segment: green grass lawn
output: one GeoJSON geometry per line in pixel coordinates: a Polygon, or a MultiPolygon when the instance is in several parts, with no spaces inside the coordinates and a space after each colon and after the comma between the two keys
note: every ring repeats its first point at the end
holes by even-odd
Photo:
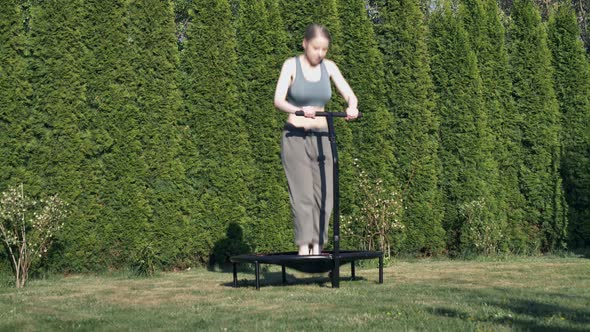
{"type": "MultiPolygon", "coordinates": [[[[31,281],[25,289],[19,290],[5,285],[0,288],[0,331],[45,331],[49,330],[114,331],[140,330],[145,331],[205,330],[212,331],[346,331],[350,330],[431,331],[590,331],[590,259],[571,257],[538,257],[472,261],[434,260],[394,261],[384,270],[384,284],[378,284],[378,269],[357,267],[357,281],[343,280],[339,289],[332,289],[327,274],[314,275],[304,274],[287,269],[289,286],[281,286],[280,268],[272,267],[264,273],[261,290],[255,291],[252,272],[239,273],[241,288],[231,288],[232,273],[215,272],[202,269],[173,273],[162,273],[155,277],[143,279],[130,277],[123,274],[94,276],[74,275],[31,281]]],[[[349,266],[344,266],[341,273],[344,278],[349,275],[349,266]]]]}

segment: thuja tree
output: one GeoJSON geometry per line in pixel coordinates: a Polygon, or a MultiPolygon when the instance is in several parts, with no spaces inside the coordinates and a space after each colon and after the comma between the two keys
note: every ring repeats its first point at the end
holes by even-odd
{"type": "Polygon", "coordinates": [[[375,1],[379,15],[375,18],[380,50],[383,55],[386,97],[385,101],[389,112],[393,115],[395,122],[392,126],[395,131],[394,148],[396,163],[395,174],[403,191],[404,205],[406,209],[403,222],[406,228],[406,239],[402,250],[409,252],[420,252],[428,255],[442,252],[445,246],[442,224],[442,200],[438,185],[440,174],[440,162],[438,158],[438,122],[433,112],[433,84],[430,76],[429,57],[426,41],[427,33],[423,15],[417,1],[395,0],[375,1]]]}
{"type": "Polygon", "coordinates": [[[24,165],[27,152],[25,143],[31,139],[30,132],[27,128],[27,120],[30,114],[28,101],[31,91],[26,75],[25,48],[25,42],[19,1],[4,1],[0,9],[0,62],[0,188],[4,188],[8,185],[27,182],[30,175],[24,165]]]}
{"type": "Polygon", "coordinates": [[[273,105],[274,90],[278,74],[276,68],[268,64],[277,64],[276,57],[273,47],[281,46],[271,44],[277,41],[276,30],[281,28],[270,24],[265,2],[261,0],[241,2],[238,9],[237,28],[237,41],[238,69],[237,84],[242,113],[238,115],[243,117],[246,129],[250,136],[250,140],[257,170],[249,187],[256,200],[251,208],[253,219],[247,230],[256,251],[284,251],[291,248],[293,235],[288,193],[280,158],[280,148],[281,124],[275,115],[277,111],[273,105]]]}
{"type": "Polygon", "coordinates": [[[553,70],[551,66],[551,55],[547,45],[547,36],[538,11],[533,2],[529,0],[516,0],[512,9],[507,41],[511,68],[510,74],[513,80],[513,94],[516,104],[516,111],[522,118],[522,153],[520,157],[523,163],[519,178],[521,191],[525,197],[527,205],[525,210],[524,219],[529,226],[530,249],[544,251],[564,247],[566,238],[566,206],[559,172],[560,164],[560,114],[553,86],[553,70]]]}
{"type": "Polygon", "coordinates": [[[79,263],[86,257],[86,253],[78,248],[85,247],[92,235],[93,228],[85,214],[87,209],[80,197],[84,191],[82,178],[89,175],[82,174],[81,166],[88,150],[88,141],[84,139],[81,127],[88,113],[84,96],[86,91],[81,60],[84,52],[84,46],[81,41],[81,29],[83,14],[83,4],[79,1],[56,0],[42,2],[31,8],[30,34],[30,60],[28,69],[33,90],[32,97],[32,112],[29,126],[32,133],[28,146],[28,159],[25,166],[36,176],[28,187],[32,196],[37,196],[41,193],[49,195],[58,192],[67,201],[71,203],[71,213],[64,229],[56,244],[61,248],[61,254],[54,262],[63,267],[70,267],[79,263]]]}
{"type": "Polygon", "coordinates": [[[131,54],[132,84],[130,90],[134,95],[137,112],[133,114],[139,126],[138,142],[141,146],[141,157],[147,165],[147,171],[141,180],[146,186],[144,193],[150,209],[147,218],[146,230],[142,235],[139,252],[153,251],[158,258],[155,262],[167,267],[182,263],[188,254],[184,249],[190,245],[191,236],[186,236],[187,228],[190,224],[191,206],[195,197],[185,177],[185,168],[181,159],[180,128],[177,122],[181,114],[182,103],[178,77],[179,56],[175,34],[174,13],[171,3],[156,0],[140,1],[132,0],[128,6],[128,37],[131,54]]]}
{"type": "Polygon", "coordinates": [[[385,106],[385,88],[384,83],[383,60],[379,50],[373,27],[365,8],[365,4],[363,0],[353,1],[339,1],[339,12],[342,29],[342,45],[341,50],[343,59],[340,65],[341,71],[346,73],[347,79],[359,98],[359,108],[363,114],[363,118],[353,129],[353,134],[355,138],[354,155],[359,158],[363,168],[372,176],[383,179],[390,186],[394,184],[393,168],[395,164],[392,139],[394,135],[393,118],[385,106]]]}
{"type": "Polygon", "coordinates": [[[487,115],[483,108],[482,91],[476,57],[470,46],[468,36],[459,17],[451,9],[449,3],[443,1],[430,18],[430,44],[432,75],[438,99],[436,109],[440,119],[440,137],[441,147],[439,153],[442,165],[441,186],[444,196],[445,215],[443,224],[448,234],[448,247],[451,252],[465,252],[490,253],[496,251],[499,232],[495,218],[496,202],[492,192],[490,175],[497,171],[491,157],[491,143],[488,133],[487,115]]]}
{"type": "Polygon", "coordinates": [[[523,228],[523,211],[525,203],[524,198],[519,190],[518,181],[520,137],[519,124],[520,119],[514,111],[514,102],[511,95],[512,84],[509,72],[508,54],[505,44],[505,29],[502,23],[503,13],[495,0],[463,0],[460,15],[468,32],[471,46],[477,57],[482,86],[483,107],[488,116],[489,134],[493,144],[492,154],[498,168],[498,173],[490,173],[487,179],[490,183],[491,189],[497,201],[497,209],[493,212],[496,216],[495,221],[502,235],[502,239],[499,249],[519,252],[526,248],[526,237],[523,228]]]}
{"type": "Polygon", "coordinates": [[[310,23],[320,23],[315,21],[314,11],[318,5],[318,1],[310,0],[301,0],[297,1],[285,0],[279,0],[279,6],[281,10],[281,15],[286,33],[287,46],[291,50],[291,54],[294,55],[300,51],[302,51],[301,43],[305,29],[310,23]]]}
{"type": "MultiPolygon", "coordinates": [[[[388,112],[385,106],[385,91],[382,56],[379,51],[372,24],[365,8],[364,0],[356,1],[338,1],[338,8],[342,31],[342,60],[340,68],[347,76],[349,84],[354,87],[355,94],[359,97],[359,108],[363,115],[362,119],[352,127],[354,139],[353,156],[358,159],[357,164],[368,177],[367,181],[375,182],[380,181],[380,191],[382,195],[393,196],[396,187],[394,173],[393,137],[394,135],[392,114],[388,112]]],[[[367,203],[365,195],[355,195],[355,215],[359,214],[361,209],[367,203]]],[[[360,189],[359,177],[354,186],[356,192],[360,189]]],[[[393,249],[398,247],[400,243],[393,243],[393,249]]],[[[382,200],[386,197],[377,197],[382,200]]],[[[343,167],[352,167],[347,165],[343,167]]]]}
{"type": "Polygon", "coordinates": [[[312,19],[314,23],[318,23],[326,26],[330,31],[333,40],[330,46],[331,59],[332,59],[338,63],[342,60],[343,54],[341,48],[343,44],[341,23],[339,18],[338,1],[336,0],[320,0],[309,8],[312,19]]]}
{"type": "Polygon", "coordinates": [[[229,244],[243,242],[243,226],[250,224],[254,198],[247,185],[253,182],[255,170],[250,145],[242,116],[244,111],[238,99],[239,94],[236,84],[238,73],[238,62],[236,52],[236,36],[231,24],[231,11],[228,2],[223,0],[198,0],[193,3],[191,20],[187,29],[187,38],[182,56],[183,89],[185,104],[185,112],[183,120],[199,152],[200,163],[189,180],[197,192],[197,196],[203,208],[198,211],[197,229],[200,235],[198,242],[198,252],[201,256],[215,254],[217,260],[224,260],[229,254],[237,254],[229,244]]]}
{"type": "Polygon", "coordinates": [[[590,7],[590,3],[586,0],[573,0],[571,3],[575,10],[577,18],[579,25],[581,37],[584,43],[586,50],[588,50],[590,45],[589,41],[588,26],[588,14],[590,7]]]}
{"type": "Polygon", "coordinates": [[[550,17],[548,28],[548,40],[552,55],[552,63],[555,70],[554,77],[555,90],[561,113],[562,133],[561,137],[562,149],[561,170],[568,207],[569,242],[575,247],[589,246],[590,242],[590,169],[590,130],[590,73],[583,43],[580,39],[580,30],[573,8],[567,4],[561,4],[557,10],[550,17]]]}
{"type": "Polygon", "coordinates": [[[142,158],[141,129],[136,116],[140,111],[135,101],[135,93],[129,93],[135,79],[131,64],[132,53],[130,46],[132,42],[127,35],[127,2],[123,0],[91,1],[84,2],[87,15],[82,26],[82,39],[87,50],[82,60],[86,85],[86,98],[88,113],[85,118],[83,130],[90,147],[82,165],[82,170],[86,175],[84,185],[85,189],[80,199],[85,201],[85,213],[93,226],[92,232],[86,236],[87,245],[78,248],[80,259],[73,268],[80,270],[94,270],[103,269],[108,266],[118,268],[129,264],[132,256],[142,245],[150,210],[150,206],[144,193],[145,189],[148,169],[145,158],[142,158]]]}
{"type": "Polygon", "coordinates": [[[273,29],[267,33],[269,33],[271,53],[274,57],[274,64],[275,70],[279,70],[283,62],[290,52],[287,42],[287,33],[284,28],[284,24],[280,6],[281,0],[264,0],[267,16],[268,25],[273,29]]]}
{"type": "MultiPolygon", "coordinates": [[[[277,80],[282,66],[284,62],[292,53],[287,44],[287,33],[285,29],[279,5],[281,0],[265,0],[268,24],[270,27],[269,35],[268,37],[270,41],[269,45],[270,49],[269,51],[271,55],[268,65],[273,69],[274,76],[277,80]]],[[[278,125],[282,125],[286,118],[286,114],[280,111],[275,111],[275,117],[278,125]]]]}

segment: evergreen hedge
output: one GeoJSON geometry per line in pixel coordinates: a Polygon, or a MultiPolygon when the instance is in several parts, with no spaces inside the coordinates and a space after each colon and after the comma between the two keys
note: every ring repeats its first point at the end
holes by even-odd
{"type": "Polygon", "coordinates": [[[482,106],[487,118],[487,127],[483,133],[489,145],[487,153],[491,153],[490,168],[486,173],[486,180],[494,200],[490,206],[490,211],[494,216],[492,227],[495,231],[490,233],[490,240],[495,243],[497,251],[519,250],[511,245],[513,236],[521,231],[518,227],[521,223],[522,211],[524,200],[518,188],[518,178],[515,169],[516,155],[512,152],[517,142],[513,109],[514,105],[511,95],[511,80],[509,76],[508,55],[505,45],[505,30],[502,24],[503,14],[495,0],[464,0],[459,8],[459,14],[468,33],[470,45],[477,58],[478,70],[482,85],[482,106]]]}
{"type": "Polygon", "coordinates": [[[552,63],[554,70],[554,86],[561,113],[561,175],[569,209],[568,219],[570,244],[574,247],[582,247],[590,245],[590,208],[590,154],[590,91],[590,72],[583,43],[579,40],[580,30],[573,8],[567,4],[562,4],[550,17],[548,29],[548,40],[552,55],[552,63]]]}
{"type": "Polygon", "coordinates": [[[31,89],[27,76],[27,65],[25,57],[26,48],[25,41],[25,32],[22,23],[19,1],[4,1],[0,9],[0,62],[0,189],[23,182],[30,176],[24,164],[27,151],[27,145],[31,138],[28,123],[31,89]]]}
{"type": "MultiPolygon", "coordinates": [[[[379,199],[389,199],[396,190],[396,181],[394,173],[395,161],[393,151],[393,137],[392,118],[385,105],[385,92],[382,56],[379,51],[376,38],[371,21],[366,13],[364,1],[338,1],[342,33],[342,60],[339,64],[341,71],[359,98],[358,108],[363,115],[361,119],[341,125],[338,130],[351,128],[352,132],[351,153],[355,161],[347,160],[340,169],[346,169],[348,173],[352,170],[353,182],[346,189],[353,193],[358,192],[361,186],[359,172],[364,172],[370,176],[372,182],[382,181],[381,185],[388,196],[379,199]]],[[[355,195],[345,202],[350,205],[345,207],[344,212],[352,214],[352,219],[357,217],[361,208],[369,203],[365,197],[355,195]]],[[[343,238],[349,243],[344,242],[344,246],[359,249],[360,243],[353,243],[352,239],[343,238]]],[[[361,230],[365,225],[356,225],[361,230]]],[[[354,224],[362,222],[354,219],[354,224]]],[[[399,242],[394,245],[399,248],[399,242]]],[[[357,235],[361,232],[356,230],[357,235]]]]}
{"type": "Polygon", "coordinates": [[[182,56],[182,80],[185,113],[182,118],[190,139],[194,142],[197,158],[190,161],[192,176],[188,179],[196,192],[195,199],[199,205],[193,217],[196,223],[196,255],[209,262],[209,255],[213,255],[213,260],[218,263],[222,263],[243,246],[232,247],[232,243],[248,246],[247,236],[255,236],[243,227],[252,223],[252,212],[255,208],[255,196],[248,187],[253,183],[256,169],[252,157],[252,148],[246,132],[243,116],[245,111],[240,99],[237,85],[238,67],[236,33],[231,22],[232,14],[228,1],[220,0],[195,0],[191,9],[191,21],[187,29],[187,37],[182,56]]]}
{"type": "Polygon", "coordinates": [[[513,94],[516,105],[515,110],[522,120],[521,124],[522,136],[521,145],[522,151],[520,157],[523,163],[519,175],[519,184],[526,201],[524,220],[528,228],[529,249],[533,251],[559,249],[564,248],[567,234],[567,208],[562,186],[562,180],[559,173],[560,166],[561,148],[559,140],[561,129],[559,108],[553,86],[553,69],[551,65],[551,54],[547,45],[547,35],[538,10],[531,0],[515,0],[511,15],[511,24],[509,28],[507,41],[511,68],[510,74],[513,81],[513,94]]]}
{"type": "Polygon", "coordinates": [[[133,256],[139,251],[148,218],[150,207],[144,192],[146,186],[144,182],[148,166],[142,156],[142,147],[139,141],[140,129],[134,115],[141,112],[135,103],[136,97],[129,89],[135,79],[131,66],[132,60],[126,25],[127,19],[125,2],[121,0],[97,1],[86,1],[87,20],[81,36],[87,50],[82,60],[87,89],[86,98],[88,112],[86,133],[93,142],[93,149],[84,164],[84,173],[88,175],[91,181],[87,182],[84,203],[93,225],[92,238],[95,244],[93,249],[83,254],[82,262],[71,267],[76,270],[94,270],[109,267],[119,267],[130,263],[133,256]]]}
{"type": "Polygon", "coordinates": [[[136,120],[139,127],[137,138],[142,150],[140,157],[147,167],[139,179],[145,186],[144,193],[149,205],[146,224],[139,248],[140,255],[147,250],[153,250],[157,263],[167,266],[182,264],[179,260],[184,260],[186,246],[193,246],[185,235],[191,221],[194,192],[185,179],[185,167],[181,159],[181,128],[178,123],[181,114],[182,98],[179,83],[179,56],[175,34],[174,13],[171,3],[154,0],[146,1],[130,1],[128,8],[128,36],[133,82],[129,89],[135,98],[134,105],[137,109],[136,120]]]}
{"type": "Polygon", "coordinates": [[[445,212],[443,223],[448,235],[448,247],[450,251],[459,252],[493,253],[497,251],[500,232],[499,226],[501,221],[496,219],[497,201],[493,194],[492,184],[497,178],[497,168],[491,156],[491,143],[488,124],[488,117],[483,107],[482,85],[477,64],[477,59],[470,45],[468,35],[459,16],[451,8],[449,3],[443,2],[440,8],[435,11],[430,18],[430,49],[432,53],[432,73],[437,99],[436,111],[440,119],[440,157],[442,165],[441,188],[443,192],[445,212]]]}
{"type": "MultiPolygon", "coordinates": [[[[30,172],[25,165],[28,144],[31,140],[31,132],[28,125],[30,116],[29,110],[30,104],[31,87],[27,79],[25,34],[19,1],[3,1],[0,7],[0,45],[0,191],[27,181],[31,176],[30,172]]],[[[4,249],[0,249],[0,271],[9,271],[12,265],[8,253],[4,253],[4,249]]]]}
{"type": "Polygon", "coordinates": [[[251,144],[256,169],[252,181],[248,184],[255,199],[252,208],[253,217],[248,227],[252,244],[257,251],[269,252],[275,250],[288,251],[293,242],[293,236],[290,207],[286,181],[280,158],[280,140],[282,129],[282,123],[274,114],[278,112],[273,105],[275,85],[278,75],[277,69],[279,65],[271,43],[277,42],[275,34],[280,27],[271,25],[265,2],[261,0],[256,0],[240,3],[237,20],[238,90],[241,107],[244,113],[240,115],[243,119],[251,144]],[[275,64],[274,68],[268,65],[275,64]]]}
{"type": "Polygon", "coordinates": [[[391,125],[395,134],[393,138],[396,166],[394,173],[399,185],[402,189],[405,211],[403,222],[405,226],[406,240],[402,247],[402,251],[427,255],[443,253],[445,247],[444,240],[442,196],[438,186],[441,173],[441,165],[438,157],[439,141],[438,131],[439,123],[433,112],[434,104],[434,88],[430,74],[429,53],[427,45],[427,29],[424,23],[424,17],[417,3],[411,0],[375,1],[380,12],[376,20],[375,28],[379,39],[379,47],[383,55],[384,63],[386,106],[396,122],[391,125]]]}
{"type": "Polygon", "coordinates": [[[95,227],[91,220],[92,212],[85,203],[85,184],[91,180],[83,171],[83,163],[93,147],[92,140],[85,134],[88,111],[85,98],[86,90],[82,60],[85,50],[82,41],[82,22],[85,12],[81,1],[57,0],[42,2],[31,8],[31,18],[28,37],[29,41],[28,76],[32,89],[30,113],[28,123],[31,133],[30,139],[26,142],[28,146],[24,167],[31,172],[31,176],[25,181],[25,188],[33,197],[58,193],[65,201],[70,203],[70,212],[61,235],[55,244],[60,252],[51,262],[60,269],[85,266],[86,260],[95,253],[99,244],[94,234],[95,227]]]}

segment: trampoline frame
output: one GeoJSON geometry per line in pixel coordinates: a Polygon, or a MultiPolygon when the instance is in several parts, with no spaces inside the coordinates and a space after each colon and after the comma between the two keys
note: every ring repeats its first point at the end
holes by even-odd
{"type": "MultiPolygon", "coordinates": [[[[260,288],[260,264],[280,265],[282,272],[282,284],[287,284],[286,273],[287,267],[308,273],[319,273],[332,271],[331,281],[333,288],[338,288],[337,284],[339,280],[335,277],[334,252],[325,252],[320,255],[305,255],[301,256],[294,252],[285,252],[287,253],[265,254],[247,254],[230,257],[233,264],[233,287],[238,288],[237,263],[250,263],[254,264],[255,270],[255,286],[258,291],[260,288]],[[318,268],[319,263],[323,263],[318,268]]],[[[372,259],[379,258],[379,283],[383,284],[383,253],[378,251],[341,251],[339,254],[339,264],[342,265],[349,263],[351,264],[351,279],[355,280],[356,276],[355,265],[355,260],[372,259]]]]}
{"type": "MultiPolygon", "coordinates": [[[[273,264],[282,266],[282,273],[283,283],[286,283],[286,267],[291,267],[304,272],[311,270],[304,268],[306,264],[315,265],[324,264],[328,263],[331,266],[324,265],[323,272],[331,271],[332,287],[339,288],[340,274],[340,265],[344,264],[351,263],[351,271],[353,281],[355,277],[355,260],[370,259],[379,258],[379,283],[383,283],[383,252],[374,251],[340,251],[340,233],[339,184],[339,177],[338,156],[336,138],[333,119],[335,117],[346,117],[346,112],[317,112],[315,116],[321,116],[326,117],[328,128],[328,136],[332,153],[333,167],[333,252],[324,252],[320,255],[299,255],[294,252],[271,254],[247,254],[229,257],[233,265],[233,287],[238,287],[237,274],[237,263],[251,263],[255,265],[256,290],[260,290],[260,264],[273,264]]],[[[298,111],[295,113],[298,117],[304,115],[303,111],[298,111]]]]}

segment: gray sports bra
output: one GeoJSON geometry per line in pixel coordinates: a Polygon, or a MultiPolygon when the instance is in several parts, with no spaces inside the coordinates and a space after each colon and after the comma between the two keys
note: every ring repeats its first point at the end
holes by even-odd
{"type": "Polygon", "coordinates": [[[292,104],[299,107],[308,106],[316,106],[323,107],[330,100],[332,91],[331,90],[330,78],[323,61],[320,63],[321,71],[321,77],[319,81],[309,81],[305,79],[300,62],[299,55],[296,58],[296,75],[295,79],[290,86],[287,93],[287,101],[292,104]]]}

